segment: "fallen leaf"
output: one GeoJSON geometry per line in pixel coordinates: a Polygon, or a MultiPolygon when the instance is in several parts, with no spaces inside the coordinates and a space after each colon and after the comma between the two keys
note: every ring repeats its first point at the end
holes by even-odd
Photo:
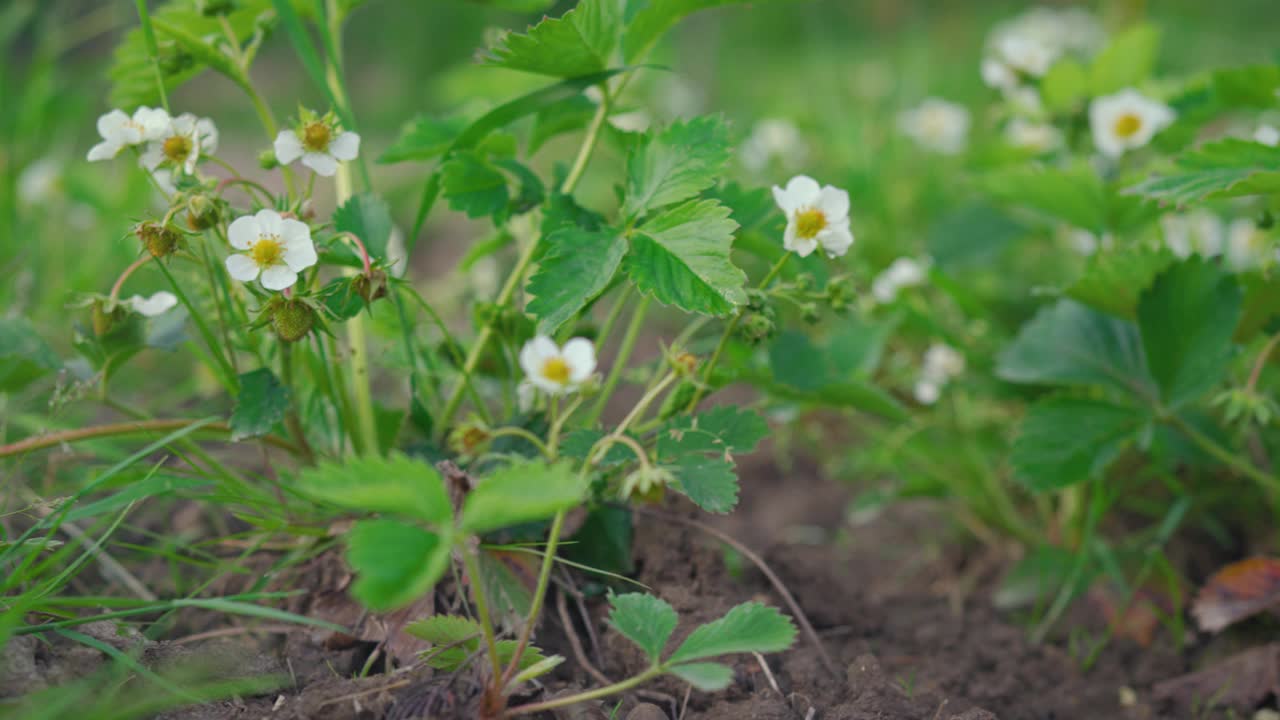
{"type": "Polygon", "coordinates": [[[1201,630],[1215,633],[1237,622],[1280,603],[1280,559],[1264,557],[1255,557],[1227,565],[1212,575],[1198,593],[1191,610],[1201,630]]]}
{"type": "Polygon", "coordinates": [[[1229,708],[1242,712],[1250,711],[1271,695],[1280,693],[1280,643],[1271,643],[1231,656],[1200,670],[1159,683],[1154,688],[1154,696],[1159,701],[1173,703],[1185,708],[1229,708]]]}

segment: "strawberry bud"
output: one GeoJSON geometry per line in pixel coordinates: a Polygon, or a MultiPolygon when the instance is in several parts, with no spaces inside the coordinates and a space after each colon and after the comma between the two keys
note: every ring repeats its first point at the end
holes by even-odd
{"type": "Polygon", "coordinates": [[[181,233],[175,228],[171,226],[152,221],[137,224],[134,228],[134,233],[141,241],[146,250],[155,258],[164,258],[176,252],[183,240],[181,233]]]}

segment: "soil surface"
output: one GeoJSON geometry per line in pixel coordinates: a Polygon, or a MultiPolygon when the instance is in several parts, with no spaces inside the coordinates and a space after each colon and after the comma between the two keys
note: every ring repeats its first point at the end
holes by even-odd
{"type": "MultiPolygon", "coordinates": [[[[785,470],[759,460],[743,469],[743,506],[711,523],[760,553],[803,607],[830,657],[830,666],[803,632],[789,653],[734,657],[735,682],[723,693],[692,692],[675,678],[658,680],[636,694],[542,716],[559,720],[704,718],[708,720],[1034,720],[1250,717],[1259,707],[1273,707],[1280,680],[1280,648],[1255,635],[1227,653],[1211,642],[1175,652],[1162,625],[1148,646],[1120,636],[1107,645],[1090,671],[1083,670],[1078,633],[1100,638],[1106,621],[1086,607],[1062,624],[1078,632],[1045,644],[1030,643],[1027,625],[995,609],[990,597],[1010,558],[963,542],[934,505],[900,504],[869,520],[850,521],[847,489],[804,467],[785,470]]],[[[152,641],[105,622],[79,627],[81,632],[138,657],[139,662],[162,674],[174,669],[220,678],[279,678],[272,691],[166,712],[165,720],[348,718],[405,720],[423,717],[475,717],[480,680],[471,674],[445,675],[413,664],[418,642],[399,631],[407,620],[452,610],[458,594],[449,582],[414,607],[390,616],[370,616],[349,600],[345,591],[351,579],[336,552],[307,562],[278,584],[312,591],[291,601],[289,609],[353,628],[352,636],[287,625],[230,625],[200,625],[195,615],[175,638],[152,641]]],[[[787,607],[765,574],[704,531],[649,513],[636,517],[636,577],[682,615],[676,637],[747,599],[787,607]]],[[[640,653],[605,624],[603,598],[550,597],[537,645],[570,658],[546,684],[517,701],[540,699],[624,678],[645,665],[640,653]]],[[[22,637],[9,642],[0,656],[0,698],[10,698],[84,676],[104,661],[99,652],[56,637],[22,637]]],[[[658,514],[707,520],[682,501],[670,497],[658,514]]]]}

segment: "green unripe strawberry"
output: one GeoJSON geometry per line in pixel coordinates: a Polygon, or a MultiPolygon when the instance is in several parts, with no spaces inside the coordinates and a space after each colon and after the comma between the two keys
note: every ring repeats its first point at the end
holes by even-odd
{"type": "Polygon", "coordinates": [[[134,228],[134,233],[140,240],[147,251],[155,258],[163,258],[171,255],[178,250],[182,242],[182,235],[176,228],[157,222],[149,221],[137,224],[134,228]]]}
{"type": "Polygon", "coordinates": [[[275,304],[271,312],[271,321],[272,327],[279,339],[284,342],[295,342],[305,337],[313,328],[315,321],[315,310],[306,302],[296,299],[290,299],[275,304]]]}

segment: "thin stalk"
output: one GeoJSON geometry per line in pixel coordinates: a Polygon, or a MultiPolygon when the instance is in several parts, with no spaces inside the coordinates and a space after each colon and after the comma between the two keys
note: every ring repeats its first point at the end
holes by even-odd
{"type": "Polygon", "coordinates": [[[169,282],[175,294],[185,307],[208,347],[210,354],[214,357],[219,368],[222,372],[223,385],[233,394],[237,391],[237,375],[234,368],[221,351],[217,344],[214,336],[204,319],[194,306],[180,285],[160,259],[155,258],[155,262],[169,282]]]}
{"type": "Polygon", "coordinates": [[[156,82],[158,94],[163,108],[168,112],[169,106],[167,95],[164,84],[163,73],[159,63],[159,54],[154,32],[146,2],[146,0],[136,0],[136,6],[139,17],[145,43],[147,48],[156,82]]]}
{"type": "Polygon", "coordinates": [[[109,299],[115,302],[126,280],[139,268],[151,260],[151,256],[145,253],[124,269],[112,287],[109,294],[109,299]]]}
{"type": "Polygon", "coordinates": [[[572,166],[561,187],[561,194],[571,194],[585,170],[596,145],[602,128],[608,116],[611,104],[611,99],[607,86],[602,86],[603,97],[588,127],[582,144],[572,166]]]}
{"type": "Polygon", "coordinates": [[[308,464],[315,464],[315,454],[308,441],[297,410],[298,394],[294,377],[292,345],[286,342],[281,342],[281,360],[282,382],[291,395],[289,406],[285,419],[285,424],[296,445],[300,448],[304,462],[308,464]]]}
{"type": "Polygon", "coordinates": [[[587,420],[587,427],[594,427],[597,423],[605,410],[608,402],[620,380],[623,372],[635,346],[650,304],[650,297],[644,296],[636,306],[633,312],[616,357],[599,396],[587,420]]]}
{"type": "MultiPolygon", "coordinates": [[[[358,314],[346,323],[347,338],[350,352],[351,378],[352,391],[354,395],[360,441],[356,446],[359,453],[377,453],[376,417],[373,404],[368,358],[366,319],[365,314],[358,314]]],[[[340,165],[335,176],[335,202],[340,208],[352,195],[350,170],[344,165],[340,165]]]]}
{"type": "MultiPolygon", "coordinates": [[[[72,442],[139,433],[164,432],[179,430],[199,423],[202,430],[220,433],[230,433],[232,429],[225,423],[211,423],[198,419],[161,419],[157,420],[122,422],[79,428],[27,438],[7,445],[0,445],[0,458],[8,457],[72,442]]],[[[264,442],[297,454],[301,450],[288,441],[273,435],[268,435],[261,438],[264,442]]]]}
{"type": "MultiPolygon", "coordinates": [[[[704,367],[702,381],[695,389],[694,395],[686,408],[686,412],[692,413],[704,397],[711,380],[713,371],[728,343],[741,318],[740,310],[730,320],[727,324],[712,355],[704,367]]],[[[774,265],[758,287],[763,290],[779,275],[793,253],[786,252],[774,265]]]]}
{"type": "Polygon", "coordinates": [[[549,448],[541,439],[531,432],[523,428],[512,426],[507,426],[490,431],[489,436],[490,440],[506,436],[512,436],[521,438],[529,442],[535,446],[544,457],[551,459],[551,453],[549,448]]]}
{"type": "MultiPolygon", "coordinates": [[[[461,367],[465,366],[466,360],[457,349],[460,345],[439,314],[412,285],[406,282],[399,286],[410,294],[419,304],[432,320],[442,334],[446,345],[453,356],[453,361],[461,367]]],[[[469,374],[464,374],[463,381],[466,390],[472,397],[482,418],[487,422],[492,422],[488,409],[483,403],[482,399],[469,374]]]]}
{"type": "Polygon", "coordinates": [[[605,697],[634,688],[655,677],[661,675],[663,671],[661,667],[652,667],[644,672],[631,678],[593,690],[571,695],[558,697],[549,700],[521,705],[507,709],[504,713],[508,716],[529,714],[558,708],[605,697]]]}
{"type": "Polygon", "coordinates": [[[530,610],[519,636],[518,642],[506,671],[502,675],[497,687],[505,687],[515,675],[518,669],[520,660],[529,643],[535,625],[539,617],[548,587],[552,568],[567,511],[562,509],[555,516],[553,520],[530,610]]]}
{"type": "Polygon", "coordinates": [[[473,555],[475,548],[464,548],[461,553],[466,573],[469,578],[478,618],[485,638],[487,654],[490,659],[494,679],[502,677],[503,671],[497,652],[496,639],[486,594],[476,561],[473,555]]]}
{"type": "Polygon", "coordinates": [[[1166,418],[1173,426],[1193,441],[1196,445],[1216,459],[1228,465],[1261,485],[1273,493],[1280,493],[1280,480],[1262,471],[1251,463],[1225,448],[1184,420],[1176,414],[1170,414],[1166,418]]]}
{"type": "Polygon", "coordinates": [[[631,295],[631,291],[630,287],[624,287],[611,307],[607,314],[604,322],[601,326],[597,334],[596,345],[600,347],[607,343],[617,322],[631,295]]]}
{"type": "Polygon", "coordinates": [[[1278,344],[1280,344],[1280,332],[1271,337],[1260,353],[1253,366],[1245,388],[1246,393],[1252,393],[1255,389],[1266,362],[1278,344]]]}

